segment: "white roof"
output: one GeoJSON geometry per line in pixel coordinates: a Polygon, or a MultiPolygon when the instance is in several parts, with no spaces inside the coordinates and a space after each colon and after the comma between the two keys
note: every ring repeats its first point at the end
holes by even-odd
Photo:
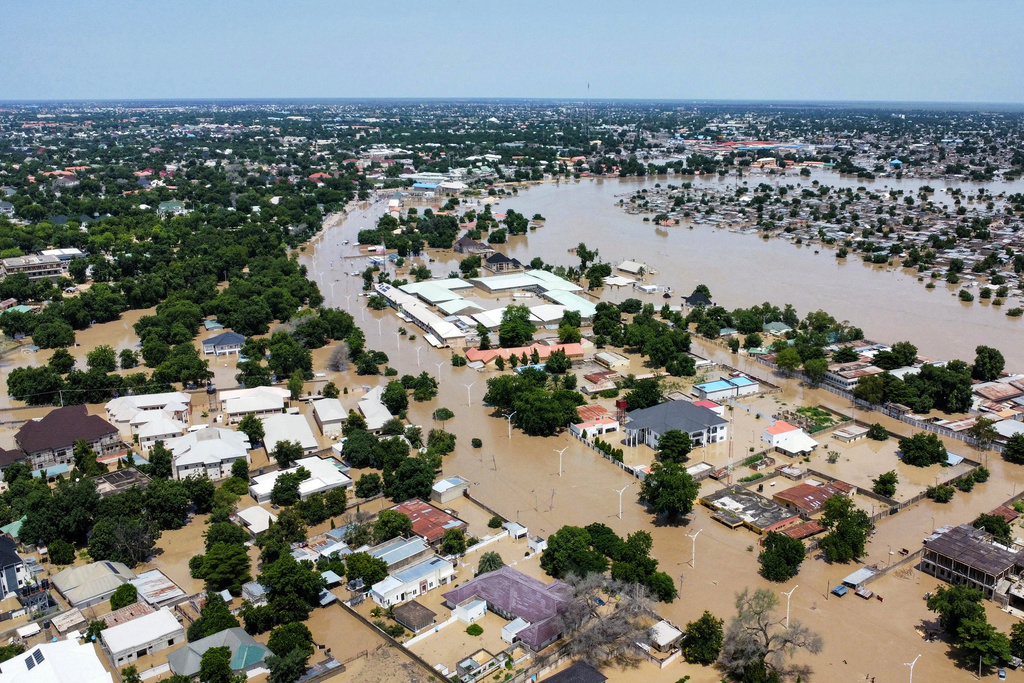
{"type": "Polygon", "coordinates": [[[270,393],[257,393],[224,400],[224,411],[230,415],[283,410],[284,406],[284,398],[270,393]]]}
{"type": "Polygon", "coordinates": [[[531,317],[540,322],[554,322],[559,321],[564,317],[565,307],[554,304],[542,304],[529,308],[531,317]]]}
{"type": "Polygon", "coordinates": [[[3,663],[0,669],[0,683],[112,683],[111,674],[105,670],[93,644],[89,643],[81,644],[73,639],[48,643],[42,643],[3,663]]]}
{"type": "Polygon", "coordinates": [[[130,420],[140,410],[151,410],[164,409],[171,404],[182,404],[186,406],[190,404],[192,395],[182,392],[163,392],[165,393],[125,396],[116,398],[107,403],[105,408],[112,420],[120,422],[130,420]]]}
{"type": "Polygon", "coordinates": [[[501,323],[505,308],[497,308],[470,315],[474,321],[481,324],[486,328],[491,329],[499,327],[501,323]]]}
{"type": "Polygon", "coordinates": [[[277,522],[277,517],[273,513],[257,505],[235,512],[236,516],[243,521],[248,528],[255,534],[259,534],[267,530],[271,522],[277,522]]]}
{"type": "Polygon", "coordinates": [[[642,264],[631,260],[627,260],[618,264],[617,268],[622,271],[631,273],[635,274],[638,273],[641,268],[647,268],[642,264]]]}
{"type": "Polygon", "coordinates": [[[1014,420],[1002,420],[994,424],[993,427],[1000,436],[1008,438],[1017,434],[1024,433],[1024,423],[1014,420]]]}
{"type": "Polygon", "coordinates": [[[110,651],[115,654],[134,650],[139,647],[154,641],[160,640],[181,630],[182,626],[171,612],[166,607],[155,612],[139,617],[128,622],[111,627],[102,631],[100,635],[110,651]]]}
{"type": "Polygon", "coordinates": [[[160,437],[164,436],[169,437],[182,434],[186,427],[183,423],[177,420],[162,417],[155,420],[147,422],[138,428],[137,433],[140,439],[145,438],[160,437]]]}
{"type": "Polygon", "coordinates": [[[378,386],[368,391],[358,403],[359,412],[362,414],[366,421],[368,430],[373,431],[381,428],[387,421],[394,417],[380,401],[384,387],[378,386]]]}
{"type": "Polygon", "coordinates": [[[670,624],[666,621],[662,620],[656,624],[651,629],[651,638],[653,642],[660,646],[664,646],[679,638],[683,635],[681,631],[670,624]]]}
{"type": "Polygon", "coordinates": [[[285,473],[295,473],[300,466],[309,471],[311,476],[299,484],[300,497],[304,498],[313,493],[328,491],[335,488],[349,486],[353,481],[336,467],[337,461],[332,459],[323,459],[314,456],[298,460],[294,467],[283,470],[279,470],[255,477],[249,490],[255,498],[259,499],[268,497],[278,477],[285,473]]]}
{"type": "Polygon", "coordinates": [[[321,422],[346,421],[348,412],[338,398],[325,398],[317,400],[313,404],[313,408],[314,412],[319,418],[321,422]]]}
{"type": "Polygon", "coordinates": [[[68,567],[52,577],[52,584],[74,605],[85,602],[99,596],[110,594],[124,583],[136,578],[135,573],[124,564],[117,562],[103,561],[75,567],[68,567]]]}
{"type": "Polygon", "coordinates": [[[262,418],[265,434],[264,442],[268,452],[274,450],[279,442],[287,441],[298,442],[304,450],[317,449],[319,445],[306,417],[300,414],[296,415],[290,414],[273,414],[262,418]]]}
{"type": "Polygon", "coordinates": [[[445,492],[453,488],[468,485],[470,481],[458,476],[453,476],[441,480],[435,483],[432,488],[436,492],[441,493],[445,492]]]}
{"type": "Polygon", "coordinates": [[[217,427],[209,427],[166,441],[164,445],[171,451],[174,467],[201,464],[217,464],[227,460],[233,460],[246,457],[250,445],[248,438],[244,433],[217,427]]]}
{"type": "Polygon", "coordinates": [[[219,392],[220,401],[227,401],[239,398],[254,396],[262,396],[271,395],[280,397],[282,401],[290,397],[290,393],[286,388],[266,386],[238,389],[219,392]]]}
{"type": "Polygon", "coordinates": [[[796,453],[813,450],[819,445],[813,438],[808,435],[801,429],[797,429],[776,435],[775,440],[775,447],[791,453],[796,453]]]}

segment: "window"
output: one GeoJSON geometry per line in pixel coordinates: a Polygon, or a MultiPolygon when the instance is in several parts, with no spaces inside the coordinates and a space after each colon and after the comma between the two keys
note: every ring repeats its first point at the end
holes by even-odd
{"type": "Polygon", "coordinates": [[[167,641],[167,646],[169,647],[174,645],[175,642],[176,641],[172,638],[167,641]]]}

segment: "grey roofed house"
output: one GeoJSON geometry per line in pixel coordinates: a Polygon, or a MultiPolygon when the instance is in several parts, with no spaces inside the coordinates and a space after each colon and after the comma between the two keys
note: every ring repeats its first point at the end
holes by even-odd
{"type": "Polygon", "coordinates": [[[712,443],[725,440],[725,429],[728,422],[710,409],[685,401],[669,401],[651,407],[630,412],[624,429],[631,438],[638,442],[643,441],[656,448],[657,438],[669,430],[678,430],[688,434],[695,440],[695,446],[708,441],[712,443]]]}
{"type": "Polygon", "coordinates": [[[104,601],[119,587],[137,577],[134,572],[125,565],[119,562],[101,561],[82,566],[66,568],[52,577],[52,584],[73,607],[88,607],[104,601]]]}
{"type": "Polygon", "coordinates": [[[580,661],[575,663],[568,668],[546,679],[544,683],[603,683],[609,679],[590,665],[580,661]]]}
{"type": "Polygon", "coordinates": [[[484,599],[489,610],[506,619],[522,618],[531,624],[517,633],[516,637],[536,651],[540,650],[554,642],[561,636],[558,625],[558,611],[572,597],[572,588],[567,584],[557,580],[547,585],[511,567],[506,566],[494,571],[481,575],[454,589],[443,594],[444,601],[451,609],[470,599],[484,599]]]}
{"type": "Polygon", "coordinates": [[[173,674],[193,677],[199,674],[202,655],[208,650],[215,647],[229,647],[231,654],[230,667],[235,672],[245,672],[255,668],[271,653],[267,648],[256,641],[241,627],[234,627],[219,632],[191,643],[168,654],[167,661],[173,674]]]}
{"type": "Polygon", "coordinates": [[[239,353],[245,342],[245,337],[237,332],[227,331],[209,338],[203,341],[203,352],[208,355],[211,354],[218,355],[222,354],[239,353]]]}
{"type": "Polygon", "coordinates": [[[695,290],[692,294],[684,299],[687,305],[692,307],[701,306],[707,307],[712,305],[710,298],[700,291],[695,290]]]}

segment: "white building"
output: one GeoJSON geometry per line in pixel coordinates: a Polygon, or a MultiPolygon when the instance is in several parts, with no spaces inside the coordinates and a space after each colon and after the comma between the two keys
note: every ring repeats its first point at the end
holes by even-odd
{"type": "Polygon", "coordinates": [[[760,388],[757,382],[744,376],[726,377],[716,381],[693,385],[692,394],[701,400],[719,401],[726,398],[739,397],[758,393],[760,388]]]}
{"type": "Polygon", "coordinates": [[[184,392],[166,392],[157,394],[122,396],[112,400],[105,405],[105,409],[108,422],[119,429],[122,435],[129,440],[136,433],[133,427],[145,424],[149,416],[164,412],[171,418],[187,424],[190,422],[192,396],[184,392]]]}
{"type": "Polygon", "coordinates": [[[778,451],[791,456],[804,455],[808,454],[817,448],[819,444],[801,429],[784,421],[779,420],[764,429],[762,439],[778,451]]]}
{"type": "Polygon", "coordinates": [[[153,419],[146,422],[139,427],[136,432],[140,447],[144,452],[149,450],[159,441],[165,442],[183,435],[187,426],[182,422],[167,416],[168,414],[162,413],[153,419]]]}
{"type": "Polygon", "coordinates": [[[596,436],[601,436],[610,432],[615,432],[619,431],[620,425],[618,421],[611,417],[606,416],[592,420],[570,425],[569,428],[571,433],[578,438],[582,439],[584,431],[586,434],[586,438],[591,439],[596,436]]]}
{"type": "Polygon", "coordinates": [[[306,417],[300,414],[274,414],[262,418],[265,433],[264,444],[268,453],[272,452],[280,442],[289,441],[299,443],[305,454],[311,454],[319,449],[319,443],[310,426],[306,417]]]}
{"type": "Polygon", "coordinates": [[[341,433],[348,416],[348,412],[338,398],[325,398],[313,402],[313,416],[323,436],[335,436],[341,433]]]}
{"type": "Polygon", "coordinates": [[[172,453],[172,477],[181,480],[193,475],[205,476],[214,481],[231,476],[231,468],[235,461],[242,460],[251,463],[248,438],[244,433],[217,427],[208,427],[165,442],[165,446],[172,453]]]}
{"type": "Polygon", "coordinates": [[[446,584],[455,579],[455,569],[450,562],[439,557],[435,557],[416,564],[396,573],[373,585],[371,592],[374,601],[385,608],[411,600],[439,586],[446,584]]]}
{"type": "Polygon", "coordinates": [[[360,413],[364,418],[367,424],[367,431],[374,433],[378,433],[385,423],[393,418],[392,414],[388,410],[381,401],[384,387],[378,385],[365,394],[363,398],[358,401],[358,409],[360,413]]]}
{"type": "Polygon", "coordinates": [[[298,461],[294,467],[283,470],[279,470],[255,477],[249,489],[251,496],[259,503],[269,502],[271,493],[277,478],[286,473],[294,473],[300,466],[310,472],[310,477],[300,483],[299,488],[300,498],[305,499],[313,493],[324,493],[338,487],[350,488],[353,484],[352,480],[339,469],[340,463],[332,459],[323,459],[316,457],[307,457],[298,461]]]}
{"type": "Polygon", "coordinates": [[[252,414],[261,417],[277,413],[281,413],[284,409],[286,400],[290,397],[290,392],[286,389],[279,387],[255,387],[243,389],[220,392],[220,398],[223,411],[228,415],[228,423],[233,424],[239,423],[245,415],[252,414]]]}
{"type": "Polygon", "coordinates": [[[254,538],[266,531],[272,522],[276,522],[277,518],[273,513],[257,505],[237,511],[233,516],[235,521],[245,528],[254,538]]]}
{"type": "Polygon", "coordinates": [[[75,640],[42,643],[4,662],[0,671],[0,683],[113,683],[111,674],[107,672],[92,643],[80,643],[75,640]]]}
{"type": "Polygon", "coordinates": [[[164,608],[157,611],[101,631],[102,644],[116,668],[120,669],[139,658],[174,646],[185,641],[185,630],[169,609],[164,608]]]}

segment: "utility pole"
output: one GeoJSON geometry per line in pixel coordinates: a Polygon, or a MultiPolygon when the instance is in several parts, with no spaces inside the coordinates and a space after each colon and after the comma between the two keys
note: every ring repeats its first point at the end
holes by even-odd
{"type": "Polygon", "coordinates": [[[445,363],[445,361],[441,361],[437,363],[434,364],[437,366],[438,370],[437,374],[438,378],[438,382],[441,378],[441,369],[445,363]]]}
{"type": "Polygon", "coordinates": [[[796,584],[788,593],[780,591],[780,594],[785,595],[787,598],[786,628],[787,629],[789,628],[790,608],[790,600],[791,596],[795,590],[799,587],[796,584]]]}
{"type": "MultiPolygon", "coordinates": [[[[559,477],[563,476],[562,475],[562,458],[564,451],[569,447],[567,446],[560,450],[558,449],[552,449],[559,454],[559,477]]],[[[620,512],[620,519],[621,517],[621,510],[620,512]]]]}
{"type": "Polygon", "coordinates": [[[396,339],[396,348],[400,348],[400,340],[401,336],[400,332],[395,331],[396,339]]]}
{"type": "Polygon", "coordinates": [[[423,347],[422,346],[415,347],[415,349],[417,356],[417,367],[420,367],[420,352],[423,347]]]}
{"type": "Polygon", "coordinates": [[[508,435],[509,441],[511,438],[511,421],[512,417],[517,413],[515,412],[514,412],[507,416],[508,424],[508,435]]]}
{"type": "Polygon", "coordinates": [[[619,494],[619,499],[618,518],[621,519],[622,511],[622,496],[624,491],[630,486],[632,482],[627,484],[621,489],[615,491],[619,494]]]}
{"type": "Polygon", "coordinates": [[[476,382],[465,385],[464,385],[467,389],[467,405],[471,407],[471,388],[476,384],[474,383],[476,382]]]}
{"type": "Polygon", "coordinates": [[[695,569],[695,561],[696,541],[697,537],[702,530],[702,528],[693,534],[688,534],[686,535],[692,539],[692,550],[691,567],[695,569]]]}
{"type": "Polygon", "coordinates": [[[908,663],[904,663],[905,666],[910,666],[910,679],[909,683],[913,683],[913,670],[916,663],[921,656],[919,653],[912,662],[908,663]]]}

